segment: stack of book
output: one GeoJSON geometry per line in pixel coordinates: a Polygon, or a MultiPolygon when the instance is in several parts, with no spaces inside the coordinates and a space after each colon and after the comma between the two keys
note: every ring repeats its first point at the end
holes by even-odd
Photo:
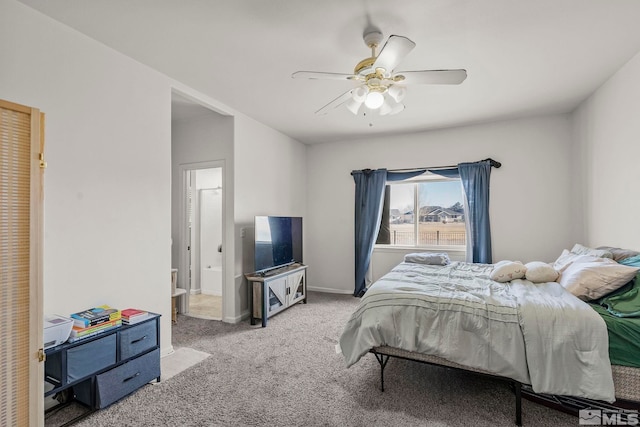
{"type": "Polygon", "coordinates": [[[122,320],[123,324],[127,325],[131,325],[142,321],[149,318],[149,312],[142,310],[133,308],[129,308],[122,311],[122,320]]]}
{"type": "Polygon", "coordinates": [[[93,308],[76,313],[71,314],[74,324],[70,335],[69,342],[73,342],[100,334],[118,327],[122,326],[122,314],[120,310],[111,307],[107,305],[103,305],[98,307],[93,308]]]}

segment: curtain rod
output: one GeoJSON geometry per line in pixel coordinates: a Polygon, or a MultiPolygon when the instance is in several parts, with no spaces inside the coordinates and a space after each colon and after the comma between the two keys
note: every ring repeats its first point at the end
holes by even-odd
{"type": "MultiPolygon", "coordinates": [[[[388,171],[393,172],[404,172],[415,171],[424,169],[428,170],[439,169],[448,169],[457,168],[459,165],[451,165],[447,166],[440,166],[426,167],[418,168],[396,169],[388,169],[388,171]]],[[[491,158],[488,158],[481,161],[489,161],[491,166],[496,168],[500,168],[502,164],[499,162],[491,158]]]]}

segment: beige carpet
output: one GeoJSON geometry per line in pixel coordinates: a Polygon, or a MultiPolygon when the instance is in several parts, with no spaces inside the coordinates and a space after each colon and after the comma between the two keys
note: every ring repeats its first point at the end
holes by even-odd
{"type": "MultiPolygon", "coordinates": [[[[347,295],[309,293],[309,304],[298,304],[269,319],[268,327],[251,326],[247,320],[234,325],[180,315],[177,324],[173,325],[173,346],[198,350],[212,355],[159,385],[149,385],[80,422],[77,427],[111,427],[124,424],[131,427],[162,426],[212,427],[216,426],[341,427],[391,426],[396,427],[479,427],[514,426],[514,397],[507,383],[458,371],[397,359],[390,360],[385,370],[385,392],[380,391],[380,368],[374,356],[368,354],[352,367],[346,369],[343,357],[335,352],[335,346],[349,316],[360,300],[347,295]]],[[[523,424],[527,427],[578,427],[578,418],[523,399],[523,424]]]]}
{"type": "MultiPolygon", "coordinates": [[[[186,347],[185,347],[175,349],[173,353],[161,358],[161,381],[167,380],[189,368],[211,356],[209,355],[211,354],[186,347]]],[[[157,384],[154,380],[151,384],[157,384]]]]}
{"type": "MultiPolygon", "coordinates": [[[[164,385],[171,378],[185,371],[210,357],[212,354],[187,347],[176,348],[173,353],[161,358],[161,382],[156,382],[155,379],[148,384],[154,385],[164,385]]],[[[61,406],[53,396],[50,396],[45,399],[45,409],[53,408],[51,412],[45,417],[45,427],[62,427],[70,420],[87,412],[87,408],[73,401],[69,406],[61,406]]],[[[144,424],[129,424],[143,426],[144,424]]],[[[154,424],[157,425],[165,425],[163,424],[154,424]]]]}

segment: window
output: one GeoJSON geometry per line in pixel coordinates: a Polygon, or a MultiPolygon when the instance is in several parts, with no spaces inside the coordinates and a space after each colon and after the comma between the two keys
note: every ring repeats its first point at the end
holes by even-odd
{"type": "Polygon", "coordinates": [[[434,179],[424,180],[386,184],[386,188],[381,226],[376,243],[393,246],[431,247],[436,246],[466,246],[466,231],[463,204],[464,196],[460,179],[434,179]]]}

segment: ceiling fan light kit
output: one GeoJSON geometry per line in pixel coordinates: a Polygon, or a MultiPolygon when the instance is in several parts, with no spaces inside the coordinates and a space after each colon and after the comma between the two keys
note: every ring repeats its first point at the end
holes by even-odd
{"type": "Polygon", "coordinates": [[[355,115],[357,115],[363,103],[363,102],[356,101],[355,99],[350,99],[352,100],[348,100],[345,104],[346,108],[350,111],[355,115]]]}
{"type": "Polygon", "coordinates": [[[383,104],[385,100],[383,95],[381,92],[377,91],[370,91],[366,98],[365,103],[366,106],[371,109],[376,109],[380,108],[383,104]]]}
{"type": "Polygon", "coordinates": [[[365,58],[355,66],[353,74],[348,74],[317,72],[300,71],[293,73],[292,78],[327,79],[347,80],[357,82],[358,86],[344,93],[318,110],[315,114],[324,114],[344,104],[348,110],[357,115],[361,109],[362,105],[366,107],[365,112],[375,112],[381,115],[394,115],[406,109],[401,101],[406,97],[406,84],[460,84],[465,80],[467,75],[465,69],[443,70],[431,70],[395,72],[396,67],[415,46],[414,42],[403,36],[391,35],[377,56],[376,50],[383,38],[382,32],[376,26],[370,26],[364,31],[363,38],[365,43],[371,50],[371,57],[365,58]]]}
{"type": "Polygon", "coordinates": [[[404,97],[406,93],[406,88],[398,85],[394,85],[389,88],[388,92],[391,97],[397,102],[401,102],[404,97]]]}
{"type": "Polygon", "coordinates": [[[360,86],[352,90],[352,96],[353,100],[359,103],[365,102],[366,99],[369,92],[369,88],[366,86],[360,86]]]}

